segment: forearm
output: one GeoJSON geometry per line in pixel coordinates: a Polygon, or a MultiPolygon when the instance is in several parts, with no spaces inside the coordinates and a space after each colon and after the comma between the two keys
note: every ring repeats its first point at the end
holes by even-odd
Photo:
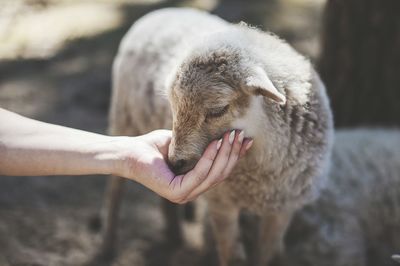
{"type": "Polygon", "coordinates": [[[112,172],[114,168],[114,161],[111,155],[113,137],[107,136],[40,122],[0,109],[0,174],[9,175],[74,175],[97,174],[108,174],[112,172]]]}

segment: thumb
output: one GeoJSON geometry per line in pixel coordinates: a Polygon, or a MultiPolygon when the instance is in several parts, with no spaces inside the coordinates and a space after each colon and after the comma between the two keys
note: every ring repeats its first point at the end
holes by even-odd
{"type": "Polygon", "coordinates": [[[150,133],[153,142],[156,146],[162,155],[165,157],[168,155],[168,150],[172,137],[172,131],[170,130],[155,130],[150,133]]]}

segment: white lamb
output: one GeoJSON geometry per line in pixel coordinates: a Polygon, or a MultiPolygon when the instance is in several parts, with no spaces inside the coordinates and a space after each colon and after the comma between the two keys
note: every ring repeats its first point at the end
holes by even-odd
{"type": "MultiPolygon", "coordinates": [[[[193,167],[209,142],[220,137],[225,132],[232,129],[243,129],[247,137],[254,138],[254,144],[250,152],[238,164],[228,180],[206,194],[209,210],[212,220],[221,265],[227,265],[231,257],[237,256],[239,231],[238,217],[241,210],[246,209],[262,217],[255,265],[266,265],[274,255],[282,251],[282,239],[294,212],[315,198],[327,172],[332,142],[332,117],[324,87],[308,60],[301,56],[286,43],[275,36],[244,25],[233,25],[207,13],[190,9],[176,9],[172,8],[152,12],[136,22],[124,38],[114,63],[110,129],[112,134],[135,135],[142,134],[158,128],[173,128],[173,137],[169,152],[169,160],[176,173],[185,172],[193,167]]],[[[118,210],[119,192],[122,180],[115,178],[111,186],[105,248],[112,246],[114,235],[113,229],[118,210]]],[[[171,237],[180,238],[179,220],[175,209],[169,204],[164,204],[168,226],[175,227],[170,231],[171,237]]]]}

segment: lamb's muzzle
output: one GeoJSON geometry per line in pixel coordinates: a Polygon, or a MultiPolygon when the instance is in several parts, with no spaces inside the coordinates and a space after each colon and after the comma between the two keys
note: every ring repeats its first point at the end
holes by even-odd
{"type": "Polygon", "coordinates": [[[185,173],[191,170],[194,166],[196,162],[195,160],[175,159],[173,157],[169,157],[168,159],[168,163],[171,169],[176,175],[180,175],[185,173]]]}

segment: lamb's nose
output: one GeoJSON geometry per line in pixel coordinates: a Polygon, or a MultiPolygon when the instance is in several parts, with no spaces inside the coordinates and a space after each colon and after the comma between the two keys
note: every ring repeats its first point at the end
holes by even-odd
{"type": "Polygon", "coordinates": [[[175,165],[176,168],[178,169],[183,168],[186,163],[186,160],[182,159],[179,160],[178,159],[175,165]]]}
{"type": "Polygon", "coordinates": [[[178,175],[178,174],[182,174],[182,170],[186,167],[187,163],[187,161],[183,159],[180,159],[174,162],[171,162],[170,165],[173,172],[178,175]]]}

